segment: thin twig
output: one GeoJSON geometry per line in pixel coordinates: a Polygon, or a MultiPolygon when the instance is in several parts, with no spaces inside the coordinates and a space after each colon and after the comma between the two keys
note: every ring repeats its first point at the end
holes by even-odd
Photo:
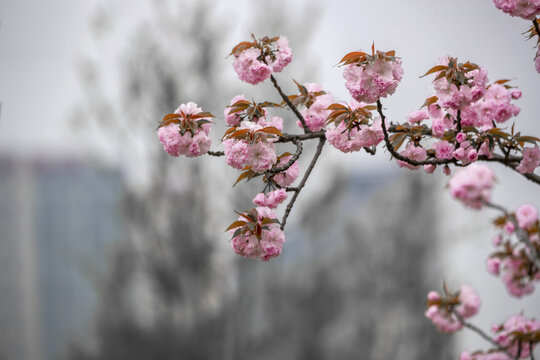
{"type": "Polygon", "coordinates": [[[321,130],[321,131],[302,134],[293,134],[283,133],[281,137],[279,138],[277,142],[279,143],[290,142],[294,140],[301,140],[301,141],[310,139],[321,138],[325,137],[325,130],[321,130]]]}
{"type": "Polygon", "coordinates": [[[285,171],[293,165],[295,161],[297,161],[300,156],[302,152],[302,145],[301,141],[296,140],[292,140],[292,141],[297,147],[295,154],[293,154],[290,160],[284,165],[280,167],[275,167],[268,170],[267,169],[267,173],[275,174],[280,173],[285,171]]]}
{"type": "Polygon", "coordinates": [[[286,224],[287,219],[294,204],[299,194],[304,186],[320,155],[325,144],[326,138],[320,137],[318,145],[316,151],[299,185],[295,188],[293,197],[291,199],[286,208],[285,213],[281,221],[281,229],[283,230],[286,224]]]}
{"type": "Polygon", "coordinates": [[[273,75],[271,75],[270,78],[274,86],[282,98],[289,107],[301,122],[303,127],[306,134],[311,132],[307,125],[305,120],[296,107],[290,100],[286,94],[284,94],[284,93],[278,84],[277,81],[273,75]]]}
{"type": "Polygon", "coordinates": [[[488,335],[481,329],[473,324],[466,321],[464,319],[457,311],[453,310],[452,311],[452,312],[456,317],[461,324],[465,327],[476,333],[494,346],[495,346],[497,351],[501,351],[503,352],[511,358],[512,358],[512,355],[508,352],[506,348],[501,346],[500,344],[496,342],[488,335]]]}
{"type": "Polygon", "coordinates": [[[207,153],[208,155],[218,157],[223,156],[226,154],[222,151],[208,151],[207,153]]]}

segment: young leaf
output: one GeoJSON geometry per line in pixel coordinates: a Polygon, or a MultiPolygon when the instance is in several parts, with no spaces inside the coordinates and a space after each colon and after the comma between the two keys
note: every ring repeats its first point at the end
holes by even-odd
{"type": "Polygon", "coordinates": [[[428,70],[424,75],[423,75],[419,77],[424,77],[428,75],[439,71],[446,70],[450,67],[443,65],[437,65],[428,70]]]}
{"type": "Polygon", "coordinates": [[[225,230],[225,232],[233,229],[239,227],[243,226],[247,224],[247,223],[248,222],[239,220],[234,222],[225,230]]]}

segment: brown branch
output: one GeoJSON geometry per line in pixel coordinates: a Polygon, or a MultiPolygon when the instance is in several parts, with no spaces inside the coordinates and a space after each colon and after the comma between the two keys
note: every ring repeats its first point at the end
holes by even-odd
{"type": "Polygon", "coordinates": [[[290,160],[284,165],[280,167],[275,167],[268,170],[267,169],[267,173],[275,174],[280,173],[285,171],[293,165],[295,161],[297,161],[300,156],[302,152],[302,142],[295,139],[291,140],[297,147],[295,154],[293,154],[290,160]]]}
{"type": "Polygon", "coordinates": [[[512,358],[511,354],[509,353],[505,347],[501,347],[501,345],[495,341],[481,329],[473,324],[468,322],[464,320],[462,316],[454,310],[452,310],[452,312],[463,326],[476,333],[495,347],[497,351],[501,351],[503,352],[511,358],[512,358]]]}
{"type": "MultiPolygon", "coordinates": [[[[304,186],[314,167],[321,153],[325,143],[326,139],[327,138],[321,137],[315,153],[299,185],[291,191],[294,191],[294,194],[287,206],[283,217],[281,221],[281,229],[283,230],[286,224],[287,219],[298,196],[304,186]]],[[[289,188],[286,189],[289,191],[289,188]]]]}
{"type": "Polygon", "coordinates": [[[539,20],[540,19],[536,18],[532,20],[533,24],[533,25],[538,36],[540,37],[540,30],[538,22],[539,20]]]}
{"type": "Polygon", "coordinates": [[[321,130],[321,131],[302,134],[293,134],[283,133],[281,137],[279,138],[277,142],[279,143],[290,142],[295,140],[299,140],[301,141],[311,139],[320,138],[324,138],[325,136],[325,130],[321,130]]]}
{"type": "Polygon", "coordinates": [[[225,155],[226,154],[222,151],[208,151],[207,154],[211,156],[220,157],[225,155]]]}
{"type": "MultiPolygon", "coordinates": [[[[419,161],[411,159],[398,153],[390,142],[388,131],[386,127],[385,120],[386,118],[382,110],[382,105],[379,99],[377,101],[377,110],[381,118],[381,126],[383,131],[384,139],[387,148],[391,155],[397,159],[414,166],[427,165],[440,165],[453,164],[456,166],[465,166],[459,163],[456,159],[434,159],[419,161]]],[[[516,156],[503,156],[495,154],[490,157],[483,155],[479,156],[478,160],[490,162],[498,162],[518,172],[517,168],[522,157],[516,156]]],[[[525,174],[519,173],[529,180],[537,184],[540,184],[540,176],[533,173],[525,174]]]]}
{"type": "Polygon", "coordinates": [[[303,127],[306,134],[311,132],[311,131],[308,127],[304,118],[300,113],[296,107],[290,100],[286,94],[284,94],[282,90],[278,84],[277,81],[273,75],[271,75],[270,78],[274,86],[282,98],[289,107],[301,122],[303,127]]]}

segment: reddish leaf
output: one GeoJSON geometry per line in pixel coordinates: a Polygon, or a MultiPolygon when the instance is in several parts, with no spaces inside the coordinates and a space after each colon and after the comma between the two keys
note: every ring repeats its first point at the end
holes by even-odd
{"type": "Polygon", "coordinates": [[[283,135],[280,130],[274,127],[265,127],[256,131],[258,132],[263,132],[280,136],[284,136],[283,135]]]}
{"type": "Polygon", "coordinates": [[[439,71],[446,70],[448,69],[448,66],[442,65],[439,65],[435,66],[430,69],[423,75],[420,77],[424,77],[428,75],[439,71]]]}
{"type": "Polygon", "coordinates": [[[239,220],[234,222],[224,231],[228,231],[233,229],[239,227],[243,226],[247,224],[247,223],[248,222],[239,220]]]}

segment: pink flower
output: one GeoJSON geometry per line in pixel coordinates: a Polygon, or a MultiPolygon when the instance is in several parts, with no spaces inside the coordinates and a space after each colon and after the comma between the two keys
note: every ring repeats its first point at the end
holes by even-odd
{"type": "Polygon", "coordinates": [[[204,123],[200,125],[197,121],[209,121],[209,118],[201,118],[196,121],[189,118],[190,115],[198,114],[203,111],[194,102],[189,102],[186,104],[182,104],[175,110],[175,114],[182,115],[179,119],[180,123],[172,123],[168,125],[160,127],[157,132],[159,139],[163,146],[165,151],[170,155],[175,157],[182,155],[189,157],[195,157],[205,154],[209,151],[211,144],[211,140],[208,135],[211,129],[211,122],[204,123]],[[183,136],[180,132],[184,132],[183,136]]]}
{"type": "Polygon", "coordinates": [[[536,56],[534,61],[535,63],[535,68],[538,73],[540,73],[540,47],[539,49],[536,56]]]}
{"type": "Polygon", "coordinates": [[[407,119],[409,123],[414,124],[418,124],[423,120],[429,119],[429,116],[427,111],[425,110],[416,110],[408,115],[407,119]]]}
{"type": "Polygon", "coordinates": [[[431,174],[435,171],[436,167],[436,165],[431,164],[427,164],[423,166],[424,170],[427,174],[431,174]]]}
{"type": "Polygon", "coordinates": [[[258,59],[261,54],[260,50],[252,47],[234,56],[233,66],[240,79],[241,80],[255,85],[269,78],[272,72],[272,68],[258,59]]]}
{"type": "MultiPolygon", "coordinates": [[[[299,170],[298,161],[295,161],[286,171],[278,174],[274,175],[273,180],[279,185],[285,187],[291,185],[295,181],[299,174],[299,170]]],[[[277,167],[281,167],[288,163],[292,156],[286,156],[281,158],[276,165],[277,167]]]]}
{"type": "Polygon", "coordinates": [[[425,315],[428,319],[430,319],[437,329],[442,332],[448,333],[452,333],[462,329],[463,326],[455,316],[455,315],[444,310],[435,305],[432,305],[426,310],[425,315]]]}
{"type": "Polygon", "coordinates": [[[467,135],[465,133],[461,132],[456,135],[456,140],[458,143],[462,143],[463,141],[467,140],[467,135]]]}
{"type": "Polygon", "coordinates": [[[494,275],[498,276],[500,272],[500,259],[496,257],[491,257],[489,258],[488,259],[486,265],[488,271],[494,275]]]}
{"type": "Polygon", "coordinates": [[[505,223],[504,227],[504,231],[508,234],[512,234],[515,230],[515,226],[513,222],[509,221],[505,223]]]}
{"type": "Polygon", "coordinates": [[[285,66],[287,66],[292,60],[292,52],[290,48],[288,39],[284,36],[280,36],[276,43],[276,49],[277,53],[275,54],[275,58],[274,62],[268,55],[267,60],[268,63],[271,67],[274,72],[281,72],[285,66]]]}
{"type": "Polygon", "coordinates": [[[533,20],[536,16],[540,14],[540,0],[494,0],[494,3],[497,8],[508,14],[512,16],[519,17],[528,20],[533,20]]]}
{"type": "Polygon", "coordinates": [[[459,297],[460,304],[456,308],[457,313],[464,318],[468,318],[473,316],[477,313],[479,308],[481,304],[481,300],[476,293],[471,287],[467,285],[463,285],[460,292],[459,297]]]}
{"type": "Polygon", "coordinates": [[[170,124],[170,125],[158,128],[158,136],[160,141],[164,147],[164,150],[170,155],[176,157],[180,155],[179,151],[179,147],[181,140],[180,129],[177,124],[170,124]]]}
{"type": "Polygon", "coordinates": [[[236,141],[233,139],[228,139],[223,141],[224,151],[226,158],[227,164],[232,167],[238,169],[242,169],[248,161],[249,147],[249,143],[246,141],[236,141]]]}
{"type": "Polygon", "coordinates": [[[535,225],[538,219],[538,212],[534,206],[527,204],[525,204],[518,207],[515,213],[516,217],[519,227],[526,229],[530,229],[534,225],[535,225]]]}
{"type": "Polygon", "coordinates": [[[249,146],[248,155],[248,163],[252,170],[258,173],[261,173],[271,168],[273,164],[275,164],[277,160],[276,158],[275,147],[273,143],[266,143],[261,141],[253,144],[249,146]]]}
{"type": "Polygon", "coordinates": [[[493,127],[492,122],[494,121],[500,123],[505,122],[513,116],[517,116],[520,112],[520,108],[510,103],[512,96],[510,91],[500,84],[491,84],[480,104],[480,119],[481,123],[488,127],[493,127]]]}
{"type": "MultiPolygon", "coordinates": [[[[276,220],[276,216],[269,207],[256,207],[255,211],[257,214],[257,224],[261,229],[260,237],[248,230],[242,234],[238,234],[231,239],[231,245],[236,253],[242,256],[250,258],[257,258],[266,261],[273,257],[278,256],[282,250],[282,246],[285,241],[284,234],[277,223],[273,222],[265,223],[265,219],[272,220],[276,220]]],[[[241,227],[230,230],[231,234],[235,234],[241,227]]],[[[245,218],[241,216],[238,220],[245,221],[245,218]]]]}
{"type": "MultiPolygon", "coordinates": [[[[244,115],[243,112],[238,113],[230,114],[229,113],[231,109],[230,107],[226,107],[224,111],[225,119],[227,125],[231,127],[235,126],[239,126],[242,120],[241,115],[244,115]]],[[[230,105],[232,105],[241,100],[246,100],[245,96],[243,95],[237,95],[231,100],[230,105]]]]}
{"type": "Polygon", "coordinates": [[[254,204],[271,208],[275,208],[284,201],[287,197],[286,190],[284,189],[277,189],[279,190],[272,191],[267,194],[261,193],[257,194],[253,200],[254,204]]]}
{"type": "Polygon", "coordinates": [[[519,351],[520,357],[518,358],[523,359],[528,358],[534,348],[534,344],[532,345],[526,342],[519,341],[514,332],[520,332],[524,334],[530,334],[540,330],[540,321],[533,319],[528,319],[521,315],[512,315],[506,320],[504,324],[498,327],[495,332],[497,333],[493,340],[498,343],[503,347],[505,347],[507,352],[513,356],[517,356],[519,351]]]}
{"type": "MultiPolygon", "coordinates": [[[[426,150],[420,146],[416,146],[413,142],[409,142],[406,147],[404,151],[401,151],[400,154],[412,160],[421,161],[426,160],[427,156],[426,150]]],[[[398,160],[396,159],[397,164],[401,167],[404,167],[413,170],[420,168],[418,165],[412,165],[404,161],[398,160]]]]}
{"type": "Polygon", "coordinates": [[[517,89],[514,89],[510,90],[510,91],[512,99],[516,99],[516,100],[521,98],[522,94],[521,90],[517,89]]]}
{"type": "Polygon", "coordinates": [[[461,317],[466,318],[474,316],[477,312],[481,304],[481,302],[475,291],[469,286],[463,285],[458,295],[456,303],[453,295],[449,295],[444,298],[435,291],[428,292],[428,308],[425,314],[440,331],[450,333],[454,332],[461,329],[463,325],[456,316],[453,311],[457,312],[461,317]]]}
{"type": "MultiPolygon", "coordinates": [[[[315,97],[315,93],[322,91],[322,87],[314,83],[306,83],[302,85],[308,90],[309,96],[313,96],[315,100],[313,102],[310,106],[300,111],[305,120],[308,127],[311,131],[319,131],[326,126],[325,125],[327,117],[331,112],[331,110],[326,110],[334,101],[333,96],[327,93],[315,97]]],[[[301,122],[297,120],[297,125],[302,128],[301,122]]]]}
{"type": "Polygon", "coordinates": [[[183,136],[186,137],[191,138],[191,142],[189,145],[188,151],[184,154],[187,157],[196,157],[205,154],[209,151],[211,144],[211,140],[204,131],[199,131],[195,136],[191,136],[191,133],[187,133],[183,136]]]}
{"type": "Polygon", "coordinates": [[[475,209],[480,209],[483,205],[483,201],[490,201],[491,192],[495,179],[492,171],[487,166],[474,163],[456,172],[449,182],[449,186],[452,196],[457,199],[462,201],[465,205],[475,209]]]}
{"type": "Polygon", "coordinates": [[[518,167],[516,168],[520,173],[525,174],[532,173],[540,164],[540,148],[537,146],[530,148],[524,148],[522,152],[522,159],[518,167]]]}
{"type": "Polygon", "coordinates": [[[444,140],[438,142],[434,144],[433,148],[435,151],[435,155],[437,159],[450,159],[453,157],[454,147],[448,141],[444,140]]]}
{"type": "Polygon", "coordinates": [[[368,103],[372,103],[381,97],[385,97],[394,93],[403,75],[403,70],[401,66],[401,60],[397,59],[388,61],[377,59],[371,63],[351,64],[346,66],[343,75],[346,82],[345,86],[349,91],[351,95],[356,101],[368,103]]]}

